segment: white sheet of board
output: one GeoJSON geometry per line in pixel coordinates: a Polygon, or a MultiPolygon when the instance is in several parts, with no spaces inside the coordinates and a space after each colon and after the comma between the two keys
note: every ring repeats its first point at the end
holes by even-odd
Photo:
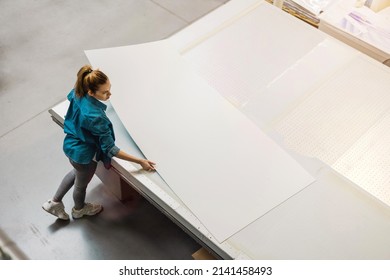
{"type": "Polygon", "coordinates": [[[147,158],[157,162],[157,170],[175,193],[206,227],[220,243],[312,183],[314,179],[294,160],[268,137],[252,122],[191,69],[188,64],[166,40],[147,44],[86,51],[86,55],[93,66],[99,68],[109,76],[112,86],[111,102],[124,125],[147,158]]]}

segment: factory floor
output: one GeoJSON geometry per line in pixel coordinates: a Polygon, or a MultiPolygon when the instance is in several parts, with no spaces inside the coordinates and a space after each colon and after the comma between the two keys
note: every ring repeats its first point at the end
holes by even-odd
{"type": "MultiPolygon", "coordinates": [[[[97,216],[64,223],[41,209],[42,203],[51,198],[64,175],[70,170],[70,165],[62,151],[63,130],[51,120],[48,110],[65,99],[68,92],[73,87],[78,69],[88,62],[83,50],[121,46],[165,39],[229,0],[103,0],[99,1],[1,0],[0,5],[0,120],[0,242],[0,246],[18,249],[20,257],[35,260],[122,260],[191,259],[193,253],[199,249],[200,245],[144,199],[140,198],[123,202],[119,201],[95,175],[88,188],[86,200],[102,203],[105,210],[97,216]]],[[[72,205],[71,191],[63,200],[69,214],[72,205]]]]}

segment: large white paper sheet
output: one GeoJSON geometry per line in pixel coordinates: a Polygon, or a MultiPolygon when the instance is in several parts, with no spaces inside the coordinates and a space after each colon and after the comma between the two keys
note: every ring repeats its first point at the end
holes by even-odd
{"type": "Polygon", "coordinates": [[[218,241],[222,242],[313,182],[313,178],[283,150],[270,139],[245,116],[194,72],[176,51],[165,41],[146,44],[106,49],[86,51],[87,56],[92,65],[99,68],[109,76],[112,84],[112,103],[118,115],[139,147],[149,159],[157,162],[157,170],[179,198],[198,218],[218,241]]]}

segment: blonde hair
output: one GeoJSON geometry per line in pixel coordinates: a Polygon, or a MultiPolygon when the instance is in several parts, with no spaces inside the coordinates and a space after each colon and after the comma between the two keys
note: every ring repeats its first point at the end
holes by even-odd
{"type": "Polygon", "coordinates": [[[81,67],[77,74],[77,79],[75,85],[75,92],[78,97],[83,97],[87,94],[89,90],[93,93],[94,93],[98,90],[99,86],[104,84],[108,81],[108,77],[101,71],[99,69],[95,70],[94,71],[90,65],[83,65],[85,66],[81,67]]]}

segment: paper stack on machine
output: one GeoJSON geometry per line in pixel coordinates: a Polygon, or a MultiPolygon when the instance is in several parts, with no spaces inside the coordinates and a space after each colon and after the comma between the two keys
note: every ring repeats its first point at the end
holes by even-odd
{"type": "Polygon", "coordinates": [[[352,46],[379,61],[388,65],[390,64],[390,0],[343,0],[334,5],[320,16],[321,21],[319,27],[322,30],[352,46]]]}
{"type": "MultiPolygon", "coordinates": [[[[320,21],[319,16],[320,14],[337,1],[338,0],[284,0],[281,7],[283,10],[295,16],[316,27],[318,27],[320,21]]],[[[270,3],[277,5],[277,0],[266,0],[270,3]]]]}

